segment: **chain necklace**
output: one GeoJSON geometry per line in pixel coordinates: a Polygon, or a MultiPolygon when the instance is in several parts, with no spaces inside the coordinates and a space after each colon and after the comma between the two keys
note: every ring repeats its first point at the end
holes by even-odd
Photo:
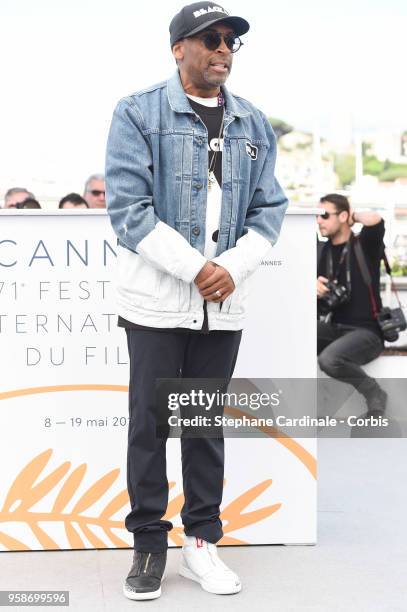
{"type": "Polygon", "coordinates": [[[220,142],[223,130],[225,110],[224,105],[223,105],[221,125],[220,124],[220,129],[218,137],[218,148],[212,155],[208,168],[208,189],[210,192],[212,185],[216,182],[216,178],[214,172],[216,161],[217,155],[220,148],[220,142]]]}

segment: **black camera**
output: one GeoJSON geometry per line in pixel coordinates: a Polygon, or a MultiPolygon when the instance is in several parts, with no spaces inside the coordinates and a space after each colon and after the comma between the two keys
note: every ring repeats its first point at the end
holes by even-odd
{"type": "Polygon", "coordinates": [[[394,342],[398,340],[399,336],[399,332],[405,330],[407,326],[406,320],[403,312],[401,308],[396,308],[392,309],[388,307],[383,307],[377,316],[377,321],[383,333],[384,339],[388,342],[394,342]]]}
{"type": "Polygon", "coordinates": [[[321,297],[319,301],[323,311],[330,311],[336,308],[350,299],[350,293],[345,285],[339,285],[337,281],[328,281],[325,286],[329,290],[321,297]]]}

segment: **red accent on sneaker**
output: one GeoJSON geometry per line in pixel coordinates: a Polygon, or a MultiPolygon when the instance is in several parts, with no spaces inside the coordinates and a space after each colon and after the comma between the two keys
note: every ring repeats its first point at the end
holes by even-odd
{"type": "Polygon", "coordinates": [[[196,544],[197,548],[199,548],[203,547],[203,540],[200,538],[196,537],[196,544]]]}

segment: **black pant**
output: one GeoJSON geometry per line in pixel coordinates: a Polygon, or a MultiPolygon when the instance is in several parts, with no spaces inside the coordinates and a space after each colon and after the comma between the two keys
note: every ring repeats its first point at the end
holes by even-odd
{"type": "MultiPolygon", "coordinates": [[[[167,533],[173,526],[169,521],[161,519],[166,513],[168,501],[168,482],[166,472],[166,439],[157,437],[156,428],[155,386],[157,378],[231,378],[237,357],[242,331],[232,333],[217,331],[206,335],[130,329],[126,329],[130,363],[129,414],[127,465],[127,483],[131,509],[125,520],[127,530],[134,533],[134,548],[141,552],[164,552],[167,547],[167,533]]],[[[186,535],[199,537],[215,544],[223,536],[220,510],[223,488],[224,464],[224,438],[204,438],[181,438],[183,485],[185,502],[180,513],[186,535]]]]}
{"type": "Polygon", "coordinates": [[[321,370],[333,378],[352,385],[368,400],[376,395],[380,388],[375,379],[369,377],[360,366],[368,363],[379,356],[383,349],[383,342],[376,332],[364,328],[338,324],[331,324],[319,321],[317,325],[318,355],[318,362],[321,370]]]}

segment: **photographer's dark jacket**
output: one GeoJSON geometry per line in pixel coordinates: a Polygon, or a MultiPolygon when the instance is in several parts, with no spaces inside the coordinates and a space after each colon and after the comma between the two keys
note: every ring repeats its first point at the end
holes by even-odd
{"type": "MultiPolygon", "coordinates": [[[[356,257],[354,249],[354,241],[352,241],[350,256],[351,288],[351,300],[333,309],[332,322],[370,329],[381,336],[380,328],[374,318],[368,288],[363,279],[356,257]]],[[[385,229],[383,219],[381,222],[373,226],[364,226],[358,237],[364,253],[372,278],[373,290],[378,310],[382,307],[380,295],[380,265],[383,248],[383,241],[385,229]]],[[[346,286],[346,257],[340,266],[341,255],[346,243],[333,245],[329,239],[323,246],[318,265],[318,276],[329,278],[328,269],[328,252],[330,248],[332,255],[334,278],[342,285],[346,286]]]]}

